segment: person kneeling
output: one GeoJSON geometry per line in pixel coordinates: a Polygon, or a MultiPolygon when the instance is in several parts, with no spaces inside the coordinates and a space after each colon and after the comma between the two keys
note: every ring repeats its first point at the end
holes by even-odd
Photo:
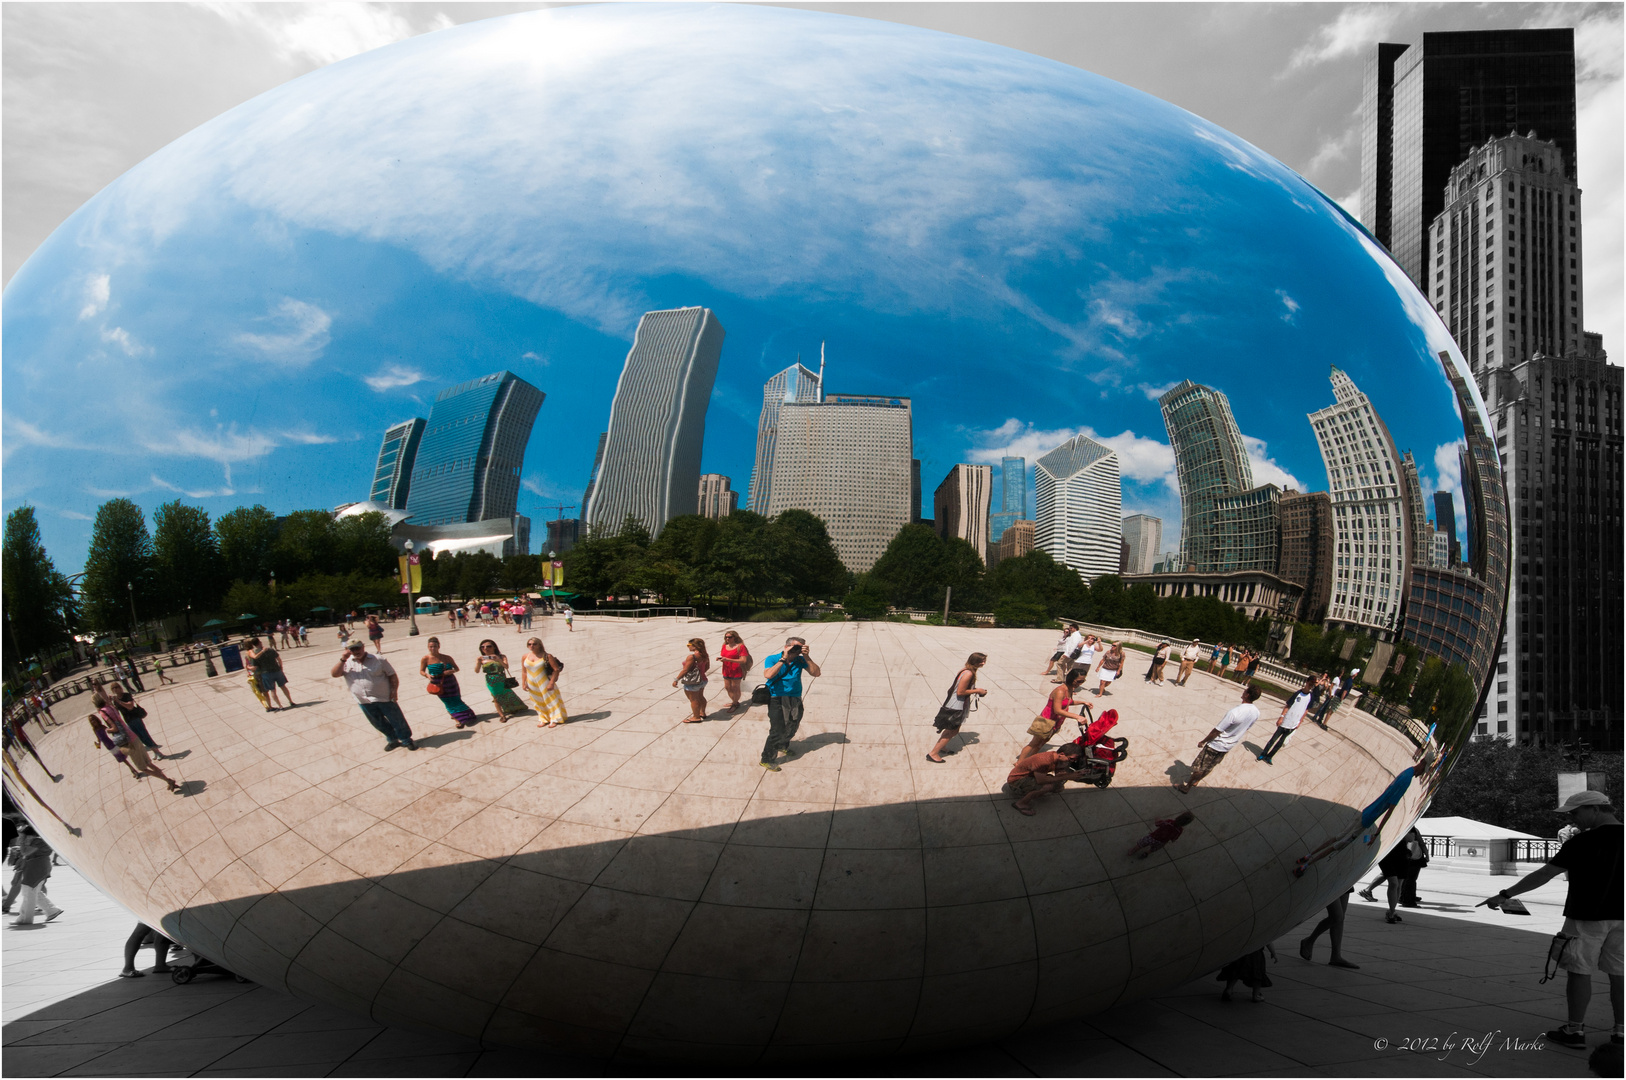
{"type": "Polygon", "coordinates": [[[1019,796],[1012,806],[1027,817],[1036,813],[1031,804],[1038,798],[1060,790],[1068,780],[1074,779],[1078,774],[1077,765],[1082,748],[1073,743],[1067,743],[1052,751],[1030,754],[1016,763],[1008,777],[1008,787],[1019,796]]]}

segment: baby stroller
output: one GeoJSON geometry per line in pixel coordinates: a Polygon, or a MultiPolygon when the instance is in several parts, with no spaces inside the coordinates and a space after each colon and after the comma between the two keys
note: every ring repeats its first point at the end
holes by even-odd
{"type": "Polygon", "coordinates": [[[248,979],[234,973],[186,947],[176,944],[172,949],[170,961],[172,981],[180,986],[189,983],[199,974],[216,974],[229,976],[239,983],[247,983],[248,979]]]}
{"type": "Polygon", "coordinates": [[[1106,711],[1097,721],[1088,704],[1084,702],[1083,707],[1091,722],[1078,721],[1082,733],[1073,743],[1081,748],[1077,769],[1086,774],[1075,781],[1105,788],[1110,784],[1115,774],[1116,764],[1128,757],[1129,739],[1112,737],[1107,733],[1118,724],[1118,712],[1114,709],[1106,711]]]}

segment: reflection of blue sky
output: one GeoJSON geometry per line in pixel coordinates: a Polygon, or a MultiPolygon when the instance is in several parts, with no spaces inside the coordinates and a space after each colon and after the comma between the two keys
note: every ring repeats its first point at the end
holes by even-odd
{"type": "Polygon", "coordinates": [[[181,491],[216,513],[257,500],[280,512],[362,497],[383,427],[426,409],[440,386],[506,367],[547,392],[527,457],[521,511],[542,519],[547,503],[577,503],[639,313],[695,303],[713,307],[727,331],[702,466],[748,486],[762,382],[799,355],[812,366],[827,341],[829,390],[912,395],[926,493],[956,460],[992,460],[1013,447],[1031,460],[1079,430],[1121,449],[1127,509],[1160,514],[1172,541],[1179,511],[1156,393],[1184,377],[1225,389],[1255,457],[1257,479],[1326,486],[1305,414],[1330,402],[1329,363],[1347,369],[1427,470],[1461,431],[1432,351],[1451,346],[1426,303],[1331,203],[1259,151],[1179,110],[1073,68],[985,44],[883,23],[809,13],[735,7],[606,7],[542,11],[428,35],[315,72],[220,117],[142,164],[73,216],[5,292],[5,507],[36,502],[59,562],[77,564],[95,505],[108,492],[129,492],[149,508],[181,491]]]}

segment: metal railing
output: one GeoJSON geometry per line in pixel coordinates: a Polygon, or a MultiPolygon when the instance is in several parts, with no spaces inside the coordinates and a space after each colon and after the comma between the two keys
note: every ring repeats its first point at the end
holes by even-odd
{"type": "Polygon", "coordinates": [[[627,609],[606,609],[576,610],[574,614],[578,618],[594,616],[611,616],[621,618],[644,618],[673,617],[693,619],[698,618],[695,607],[663,607],[658,606],[627,609]]]}
{"type": "Polygon", "coordinates": [[[1563,843],[1556,839],[1541,839],[1514,839],[1513,844],[1513,857],[1516,862],[1546,862],[1552,860],[1563,843]]]}

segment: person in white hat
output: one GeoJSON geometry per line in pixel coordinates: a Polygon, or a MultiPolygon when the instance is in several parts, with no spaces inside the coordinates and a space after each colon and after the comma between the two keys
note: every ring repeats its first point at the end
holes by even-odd
{"type": "Polygon", "coordinates": [[[1622,826],[1607,794],[1588,790],[1571,795],[1558,810],[1568,815],[1581,832],[1567,841],[1547,864],[1482,903],[1498,909],[1505,900],[1536,888],[1567,871],[1570,877],[1561,935],[1567,938],[1557,964],[1568,973],[1566,988],[1568,1019],[1563,1026],[1546,1032],[1545,1037],[1556,1044],[1579,1049],[1587,1047],[1585,1021],[1592,994],[1592,973],[1601,970],[1609,979],[1613,1021],[1612,1043],[1619,1045],[1622,1040],[1622,947],[1623,921],[1622,826]]]}

